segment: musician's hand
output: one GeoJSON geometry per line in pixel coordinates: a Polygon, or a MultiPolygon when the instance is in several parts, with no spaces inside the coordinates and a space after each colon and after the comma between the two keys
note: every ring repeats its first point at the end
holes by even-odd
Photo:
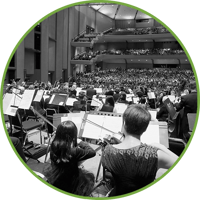
{"type": "Polygon", "coordinates": [[[118,139],[114,137],[113,136],[110,140],[110,144],[118,144],[122,142],[123,141],[121,141],[118,139]]]}

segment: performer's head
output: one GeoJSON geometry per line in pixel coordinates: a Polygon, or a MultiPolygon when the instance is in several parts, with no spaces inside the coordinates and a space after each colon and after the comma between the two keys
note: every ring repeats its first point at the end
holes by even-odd
{"type": "Polygon", "coordinates": [[[70,154],[71,152],[71,148],[77,146],[77,128],[75,124],[71,121],[67,120],[69,121],[62,122],[62,123],[58,125],[56,132],[55,137],[52,143],[51,148],[51,149],[53,153],[53,159],[57,164],[69,162],[70,158],[71,158],[70,154]]]}
{"type": "Polygon", "coordinates": [[[196,91],[196,83],[197,82],[194,81],[190,82],[189,86],[191,90],[192,91],[196,91]]]}
{"type": "Polygon", "coordinates": [[[138,104],[133,104],[135,105],[130,105],[125,111],[123,115],[123,123],[125,134],[136,136],[141,136],[143,132],[145,132],[148,126],[151,119],[151,116],[149,112],[144,105],[138,104]]]}
{"type": "Polygon", "coordinates": [[[114,107],[115,103],[113,96],[107,96],[105,102],[105,104],[109,104],[109,105],[114,107]]]}
{"type": "Polygon", "coordinates": [[[125,102],[126,98],[126,93],[125,92],[121,92],[120,96],[120,100],[124,100],[125,102]]]}

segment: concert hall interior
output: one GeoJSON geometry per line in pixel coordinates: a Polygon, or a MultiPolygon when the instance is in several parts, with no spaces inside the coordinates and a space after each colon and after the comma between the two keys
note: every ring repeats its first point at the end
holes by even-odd
{"type": "Polygon", "coordinates": [[[36,175],[45,180],[47,184],[71,194],[82,196],[99,197],[106,197],[117,196],[134,192],[155,181],[177,162],[191,138],[196,118],[197,108],[197,87],[193,70],[184,48],[177,37],[168,30],[164,25],[145,13],[133,8],[114,3],[85,3],[60,10],[36,24],[24,37],[13,54],[8,65],[3,88],[3,111],[6,128],[13,145],[21,161],[31,169],[36,175]]]}

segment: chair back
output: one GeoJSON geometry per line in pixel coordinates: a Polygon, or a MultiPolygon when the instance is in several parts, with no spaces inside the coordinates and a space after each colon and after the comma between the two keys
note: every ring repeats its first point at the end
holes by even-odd
{"type": "Polygon", "coordinates": [[[53,119],[53,114],[56,114],[57,113],[55,109],[51,108],[47,108],[46,111],[46,116],[51,118],[52,117],[53,119]]]}
{"type": "Polygon", "coordinates": [[[186,143],[181,139],[173,138],[169,138],[169,150],[170,150],[178,156],[180,156],[184,149],[185,149],[186,143]]]}
{"type": "Polygon", "coordinates": [[[34,112],[30,109],[25,111],[26,115],[26,120],[32,119],[37,121],[38,119],[34,112]]]}
{"type": "Polygon", "coordinates": [[[12,126],[15,126],[13,127],[19,130],[22,130],[22,124],[21,119],[18,112],[17,112],[15,116],[9,116],[8,115],[11,126],[11,133],[12,131],[12,126]]]}

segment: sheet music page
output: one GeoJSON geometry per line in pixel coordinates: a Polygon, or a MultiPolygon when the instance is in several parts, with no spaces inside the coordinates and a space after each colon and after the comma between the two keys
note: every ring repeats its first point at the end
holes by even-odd
{"type": "MultiPolygon", "coordinates": [[[[122,129],[122,117],[106,116],[105,115],[103,126],[105,128],[112,131],[113,132],[117,133],[121,131],[122,129]]],[[[113,133],[102,128],[101,137],[102,138],[106,137],[106,135],[111,135],[112,137],[113,133]]]]}
{"type": "Polygon", "coordinates": [[[84,117],[85,113],[86,112],[82,111],[79,113],[68,113],[68,116],[69,118],[74,117],[80,117],[82,120],[84,117]]]}
{"type": "Polygon", "coordinates": [[[44,92],[44,90],[38,90],[36,95],[33,101],[40,102],[43,96],[44,92]]]}
{"type": "Polygon", "coordinates": [[[127,94],[126,97],[127,102],[128,101],[132,101],[132,96],[133,98],[134,94],[127,94]]]}
{"type": "Polygon", "coordinates": [[[100,107],[102,104],[102,102],[97,99],[97,98],[93,96],[91,104],[91,106],[100,107]]]}
{"type": "Polygon", "coordinates": [[[73,106],[73,104],[75,101],[79,101],[75,98],[71,98],[69,97],[66,102],[66,105],[71,106],[73,106]]]}
{"type": "Polygon", "coordinates": [[[18,94],[20,95],[15,95],[13,99],[12,98],[12,102],[11,106],[15,106],[19,107],[20,104],[22,99],[23,95],[22,95],[18,94]]]}
{"type": "Polygon", "coordinates": [[[155,99],[156,97],[155,98],[155,93],[153,92],[149,92],[148,94],[147,92],[149,99],[155,99]]]}
{"type": "Polygon", "coordinates": [[[3,99],[3,109],[4,115],[6,111],[11,104],[13,97],[14,99],[14,94],[6,93],[3,99]]]}
{"type": "Polygon", "coordinates": [[[80,129],[82,124],[82,118],[80,117],[71,117],[70,120],[76,125],[77,129],[77,132],[79,136],[80,129]]]}
{"type": "Polygon", "coordinates": [[[134,97],[133,100],[134,103],[137,104],[138,104],[139,98],[138,97],[134,97]]]}
{"type": "Polygon", "coordinates": [[[76,90],[77,92],[77,96],[81,90],[82,92],[82,88],[81,87],[77,87],[76,90]]]}
{"type": "MultiPolygon", "coordinates": [[[[86,121],[85,124],[84,130],[82,136],[82,137],[94,139],[99,139],[101,135],[102,128],[92,124],[86,121]]],[[[95,115],[88,115],[87,120],[89,120],[101,126],[103,125],[104,117],[105,116],[95,115]]]]}
{"type": "Polygon", "coordinates": [[[68,120],[70,120],[76,125],[78,132],[78,136],[80,131],[80,130],[83,120],[85,113],[86,112],[81,112],[79,113],[69,113],[68,116],[68,120]]]}
{"type": "Polygon", "coordinates": [[[61,123],[65,121],[69,120],[68,116],[66,117],[61,117],[61,123]]]}
{"type": "Polygon", "coordinates": [[[119,103],[117,103],[116,102],[115,107],[117,111],[117,113],[124,113],[125,109],[126,111],[127,105],[128,104],[119,103]]]}
{"type": "Polygon", "coordinates": [[[19,108],[25,109],[29,109],[31,105],[35,91],[36,90],[25,90],[23,96],[23,97],[20,103],[19,108]]]}
{"type": "Polygon", "coordinates": [[[142,143],[150,144],[155,143],[160,143],[159,130],[159,125],[155,125],[149,124],[149,125],[146,131],[142,134],[141,139],[142,143]]]}
{"type": "Polygon", "coordinates": [[[4,114],[11,116],[15,116],[18,109],[17,107],[13,107],[9,106],[5,112],[4,114]]]}
{"type": "Polygon", "coordinates": [[[157,121],[156,117],[157,113],[157,111],[155,111],[149,110],[149,111],[151,115],[151,121],[157,121]]]}
{"type": "Polygon", "coordinates": [[[96,93],[97,93],[101,94],[102,92],[102,88],[94,88],[95,91],[96,89],[96,93]]]}
{"type": "Polygon", "coordinates": [[[53,99],[55,98],[55,94],[53,94],[49,102],[49,104],[52,104],[53,99]]]}

